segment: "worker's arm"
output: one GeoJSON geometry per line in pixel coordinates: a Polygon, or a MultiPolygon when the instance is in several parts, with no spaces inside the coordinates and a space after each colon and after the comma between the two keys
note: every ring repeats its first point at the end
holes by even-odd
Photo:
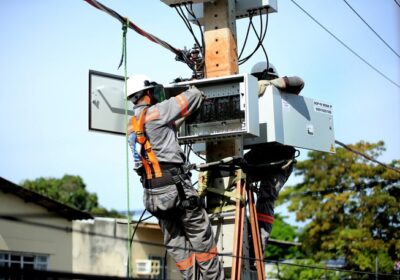
{"type": "Polygon", "coordinates": [[[178,95],[162,102],[156,105],[160,115],[160,119],[167,123],[173,121],[177,124],[182,123],[185,118],[189,116],[200,108],[205,98],[204,94],[198,89],[194,86],[189,88],[189,89],[178,95]]]}

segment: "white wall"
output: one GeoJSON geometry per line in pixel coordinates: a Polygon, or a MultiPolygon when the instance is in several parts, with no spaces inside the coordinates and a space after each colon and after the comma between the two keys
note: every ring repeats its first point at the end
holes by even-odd
{"type": "Polygon", "coordinates": [[[71,232],[63,229],[72,227],[71,221],[58,217],[46,217],[49,212],[44,208],[33,203],[29,203],[12,194],[6,194],[0,191],[0,213],[3,215],[17,215],[25,222],[17,222],[0,219],[0,250],[16,252],[25,252],[49,255],[49,270],[67,271],[71,271],[72,267],[72,236],[71,232]],[[32,217],[33,214],[38,214],[42,217],[32,217]]]}

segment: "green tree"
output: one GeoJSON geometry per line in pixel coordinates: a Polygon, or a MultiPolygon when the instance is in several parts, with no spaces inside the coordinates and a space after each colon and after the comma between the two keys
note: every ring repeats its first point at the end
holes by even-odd
{"type": "Polygon", "coordinates": [[[64,175],[61,179],[53,178],[45,178],[41,177],[34,180],[24,180],[21,185],[23,187],[36,192],[74,208],[83,211],[88,212],[96,216],[121,217],[115,210],[109,211],[99,205],[97,195],[93,193],[87,192],[85,184],[80,176],[64,175]]]}
{"type": "MultiPolygon", "coordinates": [[[[284,221],[284,217],[278,214],[274,214],[274,223],[271,234],[271,239],[275,239],[281,241],[296,241],[298,238],[298,229],[294,226],[291,225],[284,221]]],[[[289,246],[275,245],[269,243],[266,249],[266,256],[268,260],[276,260],[291,259],[300,257],[301,253],[296,246],[289,246]]]]}
{"type": "MultiPolygon", "coordinates": [[[[313,151],[308,154],[308,159],[298,162],[296,166],[295,174],[303,177],[303,182],[291,187],[286,187],[282,192],[280,198],[284,201],[290,201],[289,210],[296,212],[296,219],[307,223],[300,237],[303,250],[309,258],[319,261],[344,258],[346,262],[346,269],[374,272],[377,258],[379,263],[379,271],[383,273],[392,273],[395,261],[400,259],[400,174],[382,166],[374,164],[344,148],[338,148],[335,155],[313,151]]],[[[376,159],[385,150],[383,142],[373,143],[360,142],[350,147],[376,159]]],[[[390,165],[398,169],[400,165],[400,160],[395,160],[390,165]]],[[[351,279],[367,277],[354,274],[351,279]]]]}

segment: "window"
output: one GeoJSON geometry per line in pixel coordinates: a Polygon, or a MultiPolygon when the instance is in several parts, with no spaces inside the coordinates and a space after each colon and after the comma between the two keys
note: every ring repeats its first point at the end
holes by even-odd
{"type": "Polygon", "coordinates": [[[0,251],[0,267],[22,268],[42,270],[47,270],[48,264],[48,255],[42,255],[30,253],[22,253],[10,252],[0,251]]]}
{"type": "Polygon", "coordinates": [[[167,275],[167,268],[164,269],[165,264],[166,266],[165,259],[163,257],[155,256],[149,256],[149,259],[152,260],[158,260],[160,264],[159,270],[160,270],[158,275],[154,275],[151,279],[163,280],[166,279],[167,275]]]}

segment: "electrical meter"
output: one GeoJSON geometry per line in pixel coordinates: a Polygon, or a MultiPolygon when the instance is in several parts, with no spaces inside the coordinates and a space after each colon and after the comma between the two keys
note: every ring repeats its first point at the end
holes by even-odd
{"type": "Polygon", "coordinates": [[[255,137],[259,135],[257,79],[249,74],[245,74],[198,80],[177,83],[169,86],[173,89],[174,86],[178,87],[194,85],[206,95],[207,97],[200,109],[192,115],[188,117],[180,127],[178,134],[180,144],[200,142],[239,136],[250,136],[255,137]]]}
{"type": "Polygon", "coordinates": [[[259,100],[259,110],[260,114],[259,119],[260,130],[259,137],[249,137],[244,139],[244,148],[250,148],[261,144],[273,142],[306,149],[334,153],[335,151],[335,142],[332,105],[326,102],[309,98],[299,95],[292,94],[281,91],[273,86],[268,86],[264,94],[259,100]]]}

